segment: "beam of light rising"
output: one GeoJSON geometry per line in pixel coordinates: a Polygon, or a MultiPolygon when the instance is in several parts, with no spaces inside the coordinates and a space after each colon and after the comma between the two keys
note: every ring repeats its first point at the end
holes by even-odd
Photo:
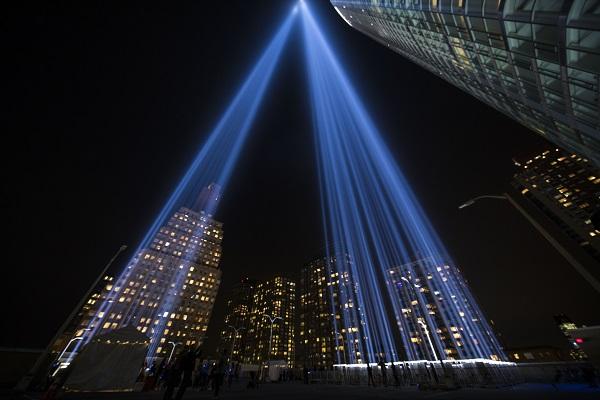
{"type": "Polygon", "coordinates": [[[338,300],[346,307],[351,297],[357,299],[352,313],[342,313],[346,343],[354,339],[348,334],[359,326],[362,338],[354,349],[345,346],[344,359],[354,362],[376,362],[382,360],[457,359],[474,358],[501,359],[505,357],[491,329],[461,276],[433,228],[360,100],[306,4],[301,3],[307,65],[326,238],[333,254],[338,272],[348,277],[357,289],[338,300]]]}
{"type": "MultiPolygon", "coordinates": [[[[158,232],[181,206],[192,208],[202,188],[212,183],[216,183],[217,195],[203,205],[204,214],[210,217],[216,213],[221,190],[225,189],[263,98],[289,34],[296,12],[292,12],[286,18],[249,74],[241,87],[201,149],[141,241],[131,260],[112,286],[113,295],[106,296],[88,325],[89,333],[85,340],[79,341],[77,348],[71,354],[75,355],[81,345],[90,341],[98,331],[121,295],[117,292],[127,287],[127,283],[138,273],[142,251],[151,245],[158,232]]],[[[190,267],[196,260],[185,256],[195,254],[194,249],[188,248],[181,261],[181,265],[173,274],[170,282],[164,284],[160,296],[160,303],[152,316],[146,316],[159,323],[152,326],[148,356],[152,357],[155,353],[168,320],[167,316],[177,307],[181,290],[190,267]]],[[[122,323],[117,327],[138,323],[139,317],[136,313],[140,307],[140,301],[132,302],[123,311],[122,323]]],[[[203,228],[198,226],[198,232],[194,232],[195,236],[203,236],[203,228]]],[[[142,286],[152,282],[142,281],[142,286]]],[[[150,279],[147,273],[146,280],[150,279]]]]}

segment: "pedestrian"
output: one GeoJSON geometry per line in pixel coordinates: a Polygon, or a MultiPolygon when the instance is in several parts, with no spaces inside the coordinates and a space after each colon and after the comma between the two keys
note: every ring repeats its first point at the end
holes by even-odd
{"type": "Polygon", "coordinates": [[[202,364],[200,371],[200,390],[204,391],[208,389],[210,364],[209,364],[208,360],[205,360],[202,364]]]}
{"type": "Polygon", "coordinates": [[[393,361],[391,364],[391,368],[395,386],[400,386],[400,383],[397,369],[393,361]]]}
{"type": "Polygon", "coordinates": [[[235,365],[233,362],[228,366],[227,373],[227,380],[228,388],[232,388],[231,387],[233,381],[235,365]]]}
{"type": "Polygon", "coordinates": [[[172,400],[173,393],[175,388],[180,385],[181,377],[181,359],[179,354],[173,363],[167,368],[166,375],[166,390],[163,397],[163,400],[172,400]]]}
{"type": "Polygon", "coordinates": [[[382,384],[387,387],[387,370],[386,365],[383,359],[380,359],[379,365],[381,372],[382,380],[382,384]]]}
{"type": "Polygon", "coordinates": [[[179,386],[178,390],[175,396],[175,400],[181,400],[186,390],[192,383],[192,378],[197,358],[201,355],[201,351],[199,348],[193,349],[188,346],[185,346],[183,353],[181,357],[181,363],[180,368],[182,377],[179,386]]]}
{"type": "Polygon", "coordinates": [[[367,365],[368,382],[368,386],[371,386],[376,387],[375,381],[374,380],[372,368],[368,362],[367,365]]]}
{"type": "Polygon", "coordinates": [[[227,351],[228,350],[224,349],[221,356],[213,369],[214,373],[214,398],[218,398],[221,386],[222,386],[225,373],[228,364],[227,361],[227,351]]]}

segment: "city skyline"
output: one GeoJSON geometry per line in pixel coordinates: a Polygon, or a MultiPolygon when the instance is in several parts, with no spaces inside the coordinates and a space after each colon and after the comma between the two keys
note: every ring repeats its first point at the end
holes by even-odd
{"type": "MultiPolygon", "coordinates": [[[[322,241],[317,239],[306,245],[303,244],[296,239],[301,236],[296,236],[290,232],[294,227],[294,223],[290,220],[284,221],[283,226],[286,227],[288,235],[288,241],[297,245],[295,247],[291,244],[285,246],[286,249],[293,248],[294,258],[295,256],[295,261],[291,262],[292,261],[285,262],[285,266],[282,266],[282,262],[285,258],[281,252],[278,256],[278,260],[269,260],[268,263],[273,263],[269,268],[269,272],[264,272],[269,274],[278,268],[286,268],[286,270],[293,271],[297,270],[303,263],[299,262],[299,258],[303,257],[306,258],[310,258],[312,253],[313,254],[317,253],[323,245],[322,241]]],[[[262,241],[260,239],[264,239],[264,235],[257,234],[258,232],[263,231],[270,231],[269,227],[274,224],[270,222],[271,225],[263,226],[258,226],[255,224],[246,225],[246,228],[242,228],[238,226],[233,229],[240,229],[237,234],[237,236],[234,236],[234,240],[241,241],[252,239],[247,246],[257,248],[257,249],[262,247],[269,246],[268,242],[262,241]],[[253,233],[255,233],[256,239],[253,238],[253,233]],[[240,236],[240,231],[242,233],[240,236]],[[245,233],[244,229],[246,229],[245,233]]],[[[240,201],[245,197],[240,195],[240,193],[244,193],[245,189],[247,194],[248,187],[241,184],[237,188],[233,190],[233,194],[229,195],[229,198],[225,197],[223,201],[229,203],[227,208],[226,206],[222,213],[225,216],[224,221],[228,227],[232,225],[232,221],[238,222],[241,221],[235,218],[240,215],[231,209],[235,208],[236,201],[240,201]],[[237,200],[233,200],[237,198],[237,200]]],[[[226,268],[224,270],[226,274],[231,271],[227,279],[231,279],[231,281],[235,281],[236,272],[239,275],[241,271],[244,268],[242,260],[246,259],[248,254],[252,252],[246,252],[242,250],[235,251],[231,250],[233,262],[230,264],[232,267],[228,272],[226,268]]],[[[303,229],[302,228],[302,233],[311,232],[311,236],[318,236],[319,232],[319,224],[314,222],[319,220],[318,211],[315,213],[318,215],[309,218],[307,222],[311,220],[313,223],[306,223],[303,229]]],[[[272,192],[268,195],[277,197],[277,193],[275,189],[278,185],[285,181],[281,175],[279,176],[275,176],[274,183],[273,185],[269,185],[267,181],[265,188],[271,187],[272,192]]],[[[128,227],[128,233],[122,235],[130,240],[124,240],[128,243],[131,242],[135,242],[135,236],[140,234],[138,230],[136,234],[131,232],[141,228],[128,227]]],[[[441,225],[446,225],[446,227],[442,229],[442,236],[450,230],[452,230],[448,228],[453,225],[452,220],[454,217],[454,221],[458,221],[460,219],[452,216],[451,218],[441,225]]],[[[426,177],[428,173],[426,170],[423,179],[416,179],[421,182],[416,185],[421,188],[418,190],[423,190],[427,185],[422,182],[433,182],[426,177]]],[[[171,185],[169,183],[170,179],[166,179],[154,182],[148,186],[154,186],[155,184],[162,187],[169,186],[171,185]]],[[[264,253],[261,252],[257,252],[254,260],[247,264],[260,265],[261,258],[260,256],[262,253],[264,258],[264,253]]],[[[85,210],[87,208],[93,208],[97,209],[100,204],[91,205],[93,204],[89,200],[82,205],[82,210],[85,210]]],[[[264,212],[265,210],[259,207],[256,209],[261,211],[249,212],[252,214],[257,214],[260,218],[261,214],[263,217],[268,216],[273,216],[264,212]]],[[[469,262],[463,262],[463,259],[466,258],[463,252],[463,256],[459,257],[459,265],[473,265],[478,263],[476,262],[471,263],[469,262]]],[[[436,216],[438,216],[441,214],[444,214],[444,207],[433,212],[434,216],[432,219],[437,222],[436,216]]],[[[103,213],[111,214],[109,210],[114,206],[110,206],[112,200],[107,202],[105,208],[103,208],[103,213]]],[[[268,154],[266,157],[267,161],[278,160],[279,157],[275,154],[271,155],[268,154]]],[[[307,207],[308,212],[312,207],[312,211],[316,210],[318,206],[318,202],[315,197],[313,201],[317,203],[307,207]]],[[[470,278],[476,274],[477,270],[474,266],[467,274],[467,277],[470,278]]],[[[266,165],[270,165],[266,161],[263,166],[259,166],[256,171],[258,174],[260,176],[266,165]]],[[[295,191],[288,189],[287,193],[282,198],[289,198],[294,196],[295,191]]],[[[303,197],[299,204],[292,202],[292,209],[296,207],[305,203],[306,197],[303,197]]],[[[426,205],[431,207],[431,203],[435,203],[428,199],[433,198],[430,196],[419,196],[425,198],[425,203],[430,203],[426,205]]],[[[188,137],[192,139],[185,145],[193,147],[198,141],[193,140],[193,136],[188,137]]],[[[114,231],[114,226],[109,226],[108,227],[109,223],[102,228],[107,232],[114,231]]],[[[268,198],[267,196],[263,197],[258,196],[255,202],[257,203],[264,202],[264,200],[268,198]]],[[[88,276],[94,276],[94,267],[90,266],[89,269],[88,276]]],[[[99,248],[97,251],[96,259],[100,262],[101,258],[101,252],[99,248]]],[[[503,120],[504,126],[509,126],[513,129],[516,129],[514,125],[512,125],[508,122],[504,121],[503,120]]],[[[141,222],[140,211],[135,211],[138,213],[134,218],[140,222],[141,222]]],[[[241,178],[234,179],[234,185],[230,186],[237,186],[235,185],[241,182],[241,178]]],[[[71,280],[74,284],[78,280],[73,277],[68,277],[67,281],[71,280]]],[[[477,186],[482,190],[488,190],[488,186],[484,185],[482,186],[477,186]]],[[[145,205],[146,209],[147,210],[143,212],[149,213],[148,209],[154,208],[153,206],[145,205]]],[[[413,169],[410,174],[412,178],[413,177],[418,176],[413,169]]],[[[450,251],[454,253],[455,251],[452,244],[449,244],[450,251]]],[[[154,203],[159,203],[159,198],[155,197],[152,201],[154,203]]],[[[520,147],[514,147],[513,152],[521,151],[520,147]]],[[[83,276],[80,282],[85,286],[84,284],[86,276],[83,276]]],[[[293,140],[286,145],[293,147],[294,142],[293,140]]],[[[506,182],[510,181],[510,175],[505,177],[506,182]]],[[[173,169],[177,168],[171,165],[171,175],[173,175],[173,169]]],[[[463,232],[464,237],[468,239],[469,235],[463,232]]],[[[227,250],[225,247],[224,254],[226,259],[227,255],[227,250]]],[[[536,142],[532,139],[531,143],[541,144],[540,142],[536,142]]],[[[102,246],[110,247],[110,243],[106,243],[106,244],[102,246]]],[[[218,213],[216,218],[221,219],[221,215],[218,213]]],[[[481,277],[475,278],[479,280],[486,279],[480,276],[481,277]]],[[[72,287],[68,283],[64,288],[72,287]]],[[[534,240],[533,234],[528,239],[534,240]]],[[[132,209],[132,206],[126,207],[124,209],[132,209]]],[[[572,314],[571,310],[566,310],[567,313],[572,314]]],[[[294,165],[286,164],[293,169],[294,165]]],[[[496,183],[499,187],[502,184],[496,181],[496,183]]],[[[75,298],[77,294],[73,294],[71,298],[75,298]]],[[[486,249],[493,249],[493,246],[490,246],[486,249]]],[[[480,293],[484,293],[482,289],[479,289],[480,293]]],[[[462,194],[468,191],[463,189],[462,194]]],[[[271,232],[272,235],[276,235],[276,232],[271,232]]],[[[481,286],[477,285],[472,285],[474,286],[485,287],[485,285],[481,286]]],[[[554,313],[555,313],[563,310],[555,310],[554,313]]],[[[251,183],[255,181],[254,179],[250,179],[251,183]]],[[[452,201],[452,196],[447,200],[452,201]]],[[[147,196],[145,191],[143,196],[147,196]]],[[[223,246],[228,246],[225,242],[223,246]]],[[[212,325],[210,329],[215,329],[212,325]]],[[[125,174],[129,174],[133,172],[128,172],[125,174]]],[[[156,147],[154,151],[158,151],[156,147]]],[[[177,154],[177,152],[173,152],[173,154],[177,154]]],[[[244,212],[248,212],[247,208],[244,212]]],[[[123,211],[115,211],[118,213],[123,211]]],[[[500,174],[495,175],[500,177],[500,174]]],[[[142,183],[141,187],[145,186],[142,183]]],[[[531,148],[535,147],[533,144],[531,148]]],[[[310,176],[312,174],[305,174],[310,176]]],[[[237,249],[243,249],[243,247],[239,248],[237,249]]],[[[164,190],[160,189],[159,192],[164,190]]],[[[274,252],[280,251],[279,249],[274,252]]],[[[494,312],[497,313],[498,309],[494,312]]],[[[420,75],[423,77],[426,75],[420,75]]],[[[468,240],[474,240],[472,238],[468,240]]],[[[103,250],[107,250],[104,247],[103,250]]],[[[488,285],[492,285],[489,282],[488,285]]],[[[573,285],[574,288],[577,285],[573,285]]],[[[140,174],[139,170],[137,173],[140,174]]],[[[73,240],[78,240],[76,239],[70,239],[73,240]]],[[[458,252],[461,253],[460,249],[458,252]]],[[[275,128],[275,133],[277,130],[275,128]]],[[[248,157],[247,155],[243,157],[248,157]]],[[[569,268],[565,266],[564,268],[569,268]]],[[[67,301],[65,304],[69,303],[67,301]]],[[[509,159],[506,160],[509,162],[509,159]]],[[[299,180],[302,182],[302,179],[299,180]]],[[[115,196],[119,197],[120,195],[115,196]]],[[[253,146],[257,146],[256,144],[253,146]]],[[[417,165],[419,164],[417,161],[417,165]]],[[[433,180],[434,182],[437,180],[433,180]]],[[[456,197],[458,198],[458,194],[456,197]]],[[[264,204],[260,206],[264,206],[264,204]]],[[[379,112],[378,115],[379,118],[379,112]]],[[[259,124],[260,127],[260,121],[259,124]]],[[[391,140],[393,142],[395,141],[391,140]]]]}

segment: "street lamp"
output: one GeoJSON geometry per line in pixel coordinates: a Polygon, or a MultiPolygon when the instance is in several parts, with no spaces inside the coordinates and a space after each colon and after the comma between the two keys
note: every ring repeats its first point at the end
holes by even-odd
{"type": "Polygon", "coordinates": [[[600,293],[600,281],[590,274],[585,267],[574,258],[568,250],[564,247],[552,236],[507,193],[503,193],[502,195],[485,195],[476,197],[467,201],[459,206],[458,209],[463,209],[474,204],[477,201],[481,199],[493,199],[506,200],[524,216],[528,221],[571,265],[596,291],[600,293]]]}
{"type": "Polygon", "coordinates": [[[270,334],[269,347],[267,363],[267,369],[270,374],[270,360],[272,348],[272,347],[273,325],[276,320],[283,320],[282,318],[278,316],[274,317],[271,316],[263,313],[263,317],[265,317],[269,319],[270,323],[270,334]]]}
{"type": "Polygon", "coordinates": [[[69,363],[63,367],[61,361],[60,361],[67,350],[73,342],[84,339],[82,338],[84,337],[75,337],[70,340],[62,351],[57,359],[57,363],[58,363],[57,367],[51,375],[53,377],[62,369],[67,367],[69,363]]]}
{"type": "Polygon", "coordinates": [[[232,347],[230,355],[230,360],[233,361],[233,357],[235,345],[235,342],[238,335],[238,332],[246,328],[242,327],[237,328],[231,325],[228,325],[228,327],[232,329],[234,331],[234,335],[232,343],[232,347]]]}
{"type": "Polygon", "coordinates": [[[25,391],[31,384],[31,383],[35,378],[43,364],[48,358],[54,344],[64,333],[67,328],[88,299],[93,291],[97,287],[101,280],[105,277],[106,273],[118,256],[127,249],[127,245],[121,245],[117,251],[109,261],[85,294],[63,323],[45,349],[38,358],[27,374],[23,376],[14,389],[17,391],[25,391]]]}
{"type": "Polygon", "coordinates": [[[168,359],[167,364],[171,363],[170,362],[176,347],[181,344],[182,344],[181,342],[177,342],[169,341],[168,344],[172,344],[173,346],[168,359]]]}
{"type": "MultiPolygon", "coordinates": [[[[59,355],[56,362],[58,363],[58,365],[56,369],[51,375],[53,377],[58,373],[61,368],[61,360],[63,356],[71,345],[73,342],[85,339],[83,333],[82,336],[78,336],[71,339],[66,345],[62,351],[59,355]]],[[[65,366],[62,368],[67,368],[70,363],[71,362],[67,362],[65,366]]],[[[86,328],[82,330],[85,331],[89,331],[92,329],[88,328],[86,328]]]]}

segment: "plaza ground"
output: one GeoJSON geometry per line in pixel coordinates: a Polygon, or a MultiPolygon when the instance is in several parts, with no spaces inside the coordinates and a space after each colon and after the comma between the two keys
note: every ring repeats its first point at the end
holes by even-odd
{"type": "MultiPolygon", "coordinates": [[[[240,385],[224,391],[219,398],[228,399],[268,400],[272,399],[297,400],[306,399],[310,400],[323,399],[333,400],[392,399],[420,400],[431,399],[456,400],[463,399],[472,400],[487,399],[531,400],[574,399],[600,399],[600,389],[590,389],[587,385],[565,384],[559,385],[557,390],[553,386],[544,384],[528,384],[511,387],[499,388],[485,388],[462,389],[450,391],[420,391],[416,388],[407,388],[383,387],[371,388],[364,386],[315,384],[309,385],[298,383],[262,384],[258,390],[245,389],[240,385]]],[[[162,392],[150,393],[66,393],[63,400],[108,400],[112,399],[135,400],[162,400],[162,392]]],[[[210,392],[200,392],[189,389],[183,399],[211,399],[214,395],[210,392]]],[[[34,400],[40,397],[31,396],[34,400]]]]}

